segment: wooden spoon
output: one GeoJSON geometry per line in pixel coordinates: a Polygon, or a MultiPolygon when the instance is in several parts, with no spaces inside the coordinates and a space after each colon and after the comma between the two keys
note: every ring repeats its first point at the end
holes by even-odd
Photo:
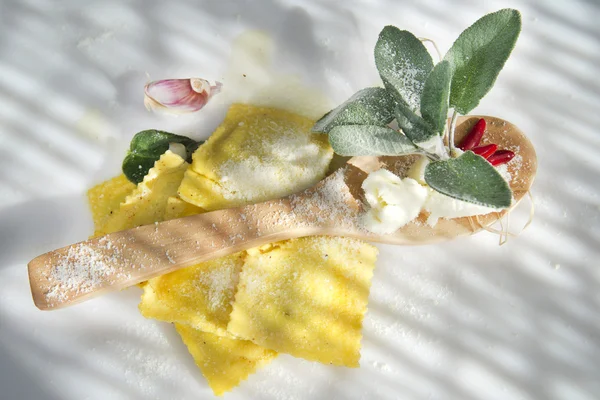
{"type": "MultiPolygon", "coordinates": [[[[375,242],[403,245],[413,245],[435,243],[474,233],[493,223],[506,211],[472,218],[440,219],[434,227],[425,224],[426,216],[423,212],[418,218],[391,235],[377,235],[360,228],[359,215],[364,212],[362,182],[370,172],[384,167],[402,177],[416,160],[415,156],[397,157],[354,157],[344,166],[311,188],[299,193],[280,199],[243,207],[215,211],[140,227],[110,234],[51,251],[35,258],[28,265],[30,284],[35,305],[41,309],[55,309],[80,302],[103,293],[122,289],[175,270],[229,254],[276,241],[313,235],[347,236],[375,242]]],[[[528,191],[534,180],[537,164],[534,148],[522,132],[512,124],[494,117],[485,117],[488,126],[484,140],[515,152],[517,157],[507,165],[511,178],[510,185],[517,203],[528,191]]],[[[457,144],[480,117],[460,117],[456,133],[457,144]]]]}

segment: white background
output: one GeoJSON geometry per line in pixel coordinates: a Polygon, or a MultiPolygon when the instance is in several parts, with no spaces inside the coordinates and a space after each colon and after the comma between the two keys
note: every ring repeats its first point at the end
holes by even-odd
{"type": "Polygon", "coordinates": [[[444,53],[458,34],[484,13],[511,6],[523,12],[523,33],[494,89],[474,112],[498,116],[516,124],[529,135],[539,154],[539,173],[533,190],[537,209],[534,224],[519,237],[499,248],[496,236],[486,233],[444,244],[419,248],[382,246],[365,321],[361,369],[330,368],[283,355],[226,396],[230,399],[388,398],[409,399],[594,399],[600,398],[600,181],[600,5],[598,1],[449,1],[277,1],[83,1],[3,0],[0,4],[0,399],[211,399],[212,393],[171,326],[142,318],[137,311],[139,292],[134,289],[54,312],[40,312],[31,304],[25,263],[38,254],[86,238],[93,229],[84,194],[88,187],[116,174],[130,137],[145,128],[159,128],[206,138],[224,114],[224,107],[215,103],[193,117],[173,119],[150,114],[142,107],[142,88],[147,79],[197,76],[222,80],[233,39],[249,29],[263,29],[276,41],[276,69],[300,76],[306,85],[322,89],[335,103],[377,80],[371,52],[381,26],[389,23],[436,40],[444,53]]]}

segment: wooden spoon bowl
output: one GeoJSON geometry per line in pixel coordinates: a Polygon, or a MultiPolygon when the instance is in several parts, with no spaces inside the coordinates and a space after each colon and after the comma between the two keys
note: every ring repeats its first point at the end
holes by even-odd
{"type": "MultiPolygon", "coordinates": [[[[384,167],[402,177],[416,160],[415,156],[397,157],[353,157],[345,165],[310,189],[284,198],[248,206],[205,213],[117,232],[61,248],[36,257],[28,265],[30,284],[34,302],[39,309],[54,309],[77,303],[106,292],[123,289],[154,277],[205,261],[269,243],[299,237],[315,235],[347,236],[375,242],[403,245],[413,245],[435,243],[474,233],[495,222],[497,218],[510,210],[472,218],[440,219],[433,228],[425,223],[425,213],[393,234],[378,235],[365,230],[360,223],[360,216],[365,210],[361,185],[369,173],[384,167]]],[[[498,144],[499,148],[512,150],[517,155],[508,165],[515,206],[530,189],[536,173],[537,161],[533,146],[519,129],[506,121],[492,117],[486,117],[487,131],[483,141],[498,144]]],[[[460,117],[456,131],[456,142],[460,141],[481,116],[460,117]]]]}

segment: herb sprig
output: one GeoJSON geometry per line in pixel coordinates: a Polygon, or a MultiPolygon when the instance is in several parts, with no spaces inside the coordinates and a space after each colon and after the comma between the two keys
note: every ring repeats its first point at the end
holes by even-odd
{"type": "Polygon", "coordinates": [[[442,61],[435,64],[421,40],[411,33],[388,25],[381,31],[374,50],[375,62],[385,88],[368,88],[361,90],[344,103],[322,117],[313,128],[313,132],[326,133],[335,152],[342,155],[393,155],[424,154],[433,161],[425,169],[425,181],[434,190],[457,199],[494,208],[510,207],[512,195],[510,188],[495,168],[482,157],[470,151],[458,155],[454,148],[454,131],[457,117],[471,112],[492,87],[514,47],[521,29],[521,15],[517,10],[505,9],[484,16],[460,34],[442,61]],[[388,127],[394,118],[401,131],[388,127]],[[447,122],[450,108],[452,112],[451,123],[447,122]],[[448,146],[444,145],[444,136],[448,136],[448,146]]]}

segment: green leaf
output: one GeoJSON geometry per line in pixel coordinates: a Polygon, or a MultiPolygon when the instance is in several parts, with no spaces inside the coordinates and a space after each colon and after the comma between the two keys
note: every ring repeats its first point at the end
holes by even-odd
{"type": "Polygon", "coordinates": [[[444,161],[436,161],[427,165],[424,177],[427,184],[435,190],[443,194],[463,201],[494,208],[508,208],[511,204],[512,193],[507,183],[493,166],[486,161],[483,157],[476,155],[471,151],[467,151],[457,158],[444,161]]]}
{"type": "Polygon", "coordinates": [[[135,134],[130,143],[130,152],[137,153],[153,153],[160,152],[159,157],[169,148],[169,143],[180,143],[184,145],[189,152],[190,149],[193,153],[198,146],[198,142],[185,136],[178,135],[163,131],[155,130],[145,130],[135,134]]]}
{"type": "Polygon", "coordinates": [[[333,127],[343,125],[374,125],[385,126],[393,120],[395,102],[393,97],[389,95],[385,89],[374,87],[372,88],[366,88],[358,92],[345,102],[336,108],[324,115],[321,119],[317,121],[312,129],[313,132],[322,133],[328,133],[333,127]]]}
{"type": "Polygon", "coordinates": [[[450,89],[452,77],[451,67],[448,61],[442,61],[437,64],[429,75],[425,83],[423,94],[421,101],[421,114],[424,120],[428,122],[433,128],[440,135],[444,132],[448,114],[450,89]]]}
{"type": "Polygon", "coordinates": [[[191,162],[191,156],[201,143],[187,137],[156,130],[146,130],[137,133],[133,138],[130,144],[130,148],[122,164],[122,171],[129,180],[134,183],[140,183],[153,165],[169,148],[170,143],[182,143],[186,148],[187,157],[186,161],[191,162]]]}
{"type": "Polygon", "coordinates": [[[407,137],[396,131],[390,128],[377,126],[361,125],[349,125],[347,126],[339,126],[332,129],[329,134],[329,141],[335,153],[344,156],[359,156],[398,155],[415,153],[419,150],[413,145],[407,137]]]}
{"type": "Polygon", "coordinates": [[[417,146],[431,153],[440,155],[443,151],[443,144],[441,138],[431,125],[421,117],[416,114],[405,105],[403,104],[398,104],[396,108],[396,120],[403,133],[417,146]]]}
{"type": "Polygon", "coordinates": [[[450,103],[460,114],[467,114],[478,105],[480,101],[490,90],[514,47],[521,29],[521,15],[517,10],[509,9],[505,9],[489,14],[477,21],[460,35],[444,58],[450,62],[453,74],[450,98],[450,103]]]}
{"type": "Polygon", "coordinates": [[[122,164],[122,170],[127,179],[132,182],[136,184],[142,182],[144,177],[148,172],[154,165],[158,158],[151,156],[146,156],[141,154],[133,153],[128,153],[125,158],[122,164]]]}
{"type": "Polygon", "coordinates": [[[408,31],[403,31],[393,26],[386,26],[381,32],[375,47],[375,63],[386,88],[396,96],[398,101],[406,103],[411,110],[415,111],[419,109],[421,97],[426,79],[433,67],[433,61],[427,50],[420,40],[408,31]]]}

